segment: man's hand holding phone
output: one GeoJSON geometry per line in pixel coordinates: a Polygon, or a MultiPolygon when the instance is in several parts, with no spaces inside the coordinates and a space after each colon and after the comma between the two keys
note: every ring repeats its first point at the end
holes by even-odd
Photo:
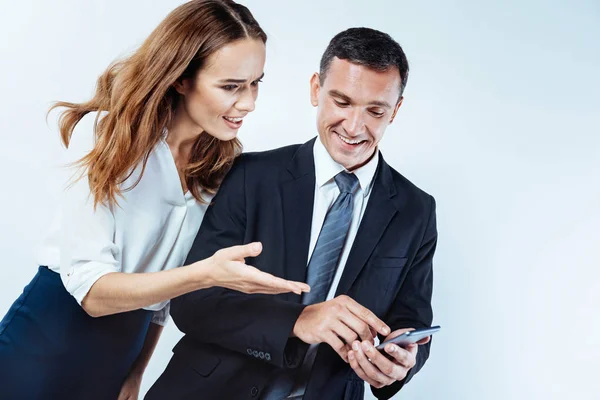
{"type": "Polygon", "coordinates": [[[408,372],[415,364],[418,351],[418,345],[425,344],[431,340],[429,335],[413,343],[406,344],[404,348],[394,343],[385,343],[415,329],[409,328],[407,329],[399,329],[389,334],[385,339],[381,351],[374,347],[371,341],[354,341],[352,344],[352,350],[348,352],[348,357],[350,365],[358,376],[375,388],[379,388],[390,385],[405,378],[408,372]]]}

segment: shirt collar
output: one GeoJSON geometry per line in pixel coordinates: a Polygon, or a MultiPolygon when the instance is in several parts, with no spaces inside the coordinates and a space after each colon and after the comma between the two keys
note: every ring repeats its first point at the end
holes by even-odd
{"type": "MultiPolygon", "coordinates": [[[[319,188],[330,182],[333,182],[333,178],[339,173],[346,170],[343,166],[334,161],[321,141],[319,136],[315,142],[313,150],[315,166],[315,172],[316,182],[319,188]]],[[[377,149],[375,154],[368,163],[353,171],[359,181],[360,186],[363,191],[363,196],[366,197],[370,192],[379,160],[379,152],[377,149]]]]}

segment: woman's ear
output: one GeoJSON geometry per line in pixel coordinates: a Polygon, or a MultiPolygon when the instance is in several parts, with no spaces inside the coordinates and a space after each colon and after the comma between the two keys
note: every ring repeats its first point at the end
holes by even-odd
{"type": "Polygon", "coordinates": [[[187,79],[179,78],[173,85],[173,86],[178,93],[184,96],[187,92],[189,84],[189,80],[187,79]]]}

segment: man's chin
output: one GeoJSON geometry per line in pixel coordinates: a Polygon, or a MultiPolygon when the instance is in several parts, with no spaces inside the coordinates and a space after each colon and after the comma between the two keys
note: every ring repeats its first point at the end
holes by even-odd
{"type": "Polygon", "coordinates": [[[358,155],[348,155],[341,152],[332,157],[337,163],[343,166],[346,170],[351,171],[360,167],[364,165],[371,159],[375,152],[373,150],[373,153],[368,155],[362,152],[358,155]]]}
{"type": "Polygon", "coordinates": [[[342,157],[337,160],[334,159],[337,163],[343,166],[346,170],[351,171],[357,168],[357,166],[364,164],[364,160],[361,158],[346,157],[342,157]]]}

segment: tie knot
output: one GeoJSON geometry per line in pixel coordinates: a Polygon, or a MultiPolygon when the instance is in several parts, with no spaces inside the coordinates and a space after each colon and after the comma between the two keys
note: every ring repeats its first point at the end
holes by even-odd
{"type": "Polygon", "coordinates": [[[343,171],[336,175],[334,179],[341,193],[353,193],[356,189],[358,187],[359,181],[355,174],[343,171]]]}

